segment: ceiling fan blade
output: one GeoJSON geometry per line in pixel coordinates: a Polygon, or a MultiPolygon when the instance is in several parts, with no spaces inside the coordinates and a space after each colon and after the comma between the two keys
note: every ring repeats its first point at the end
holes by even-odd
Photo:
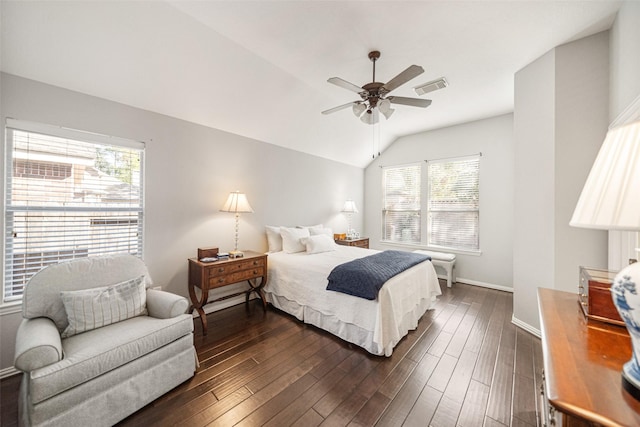
{"type": "Polygon", "coordinates": [[[425,108],[429,106],[432,102],[432,101],[428,99],[423,99],[411,98],[394,96],[390,96],[386,98],[393,104],[398,104],[418,107],[425,108]]]}
{"type": "Polygon", "coordinates": [[[362,101],[355,101],[335,107],[332,108],[321,112],[323,113],[321,114],[330,114],[334,112],[339,111],[346,108],[350,107],[361,102],[362,101]]]}
{"type": "Polygon", "coordinates": [[[388,93],[424,72],[424,69],[420,66],[415,65],[411,65],[406,69],[381,87],[388,93]]]}
{"type": "Polygon", "coordinates": [[[364,91],[363,88],[349,82],[338,77],[332,77],[327,80],[328,82],[351,91],[361,94],[364,91]]]}

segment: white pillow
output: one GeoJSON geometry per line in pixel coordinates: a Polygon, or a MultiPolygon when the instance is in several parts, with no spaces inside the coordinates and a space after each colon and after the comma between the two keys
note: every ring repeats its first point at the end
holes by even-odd
{"type": "Polygon", "coordinates": [[[66,311],[69,324],[62,333],[63,338],[71,336],[141,315],[147,314],[146,301],[145,276],[143,275],[134,279],[108,286],[75,291],[61,291],[60,295],[66,311]]]}
{"type": "Polygon", "coordinates": [[[304,252],[306,248],[305,244],[300,240],[310,236],[308,228],[296,228],[280,227],[280,233],[282,237],[282,243],[283,251],[287,253],[291,253],[304,252]]]}
{"type": "Polygon", "coordinates": [[[310,237],[303,239],[305,244],[307,253],[312,254],[324,252],[332,251],[336,250],[336,245],[332,238],[327,235],[323,234],[317,235],[311,235],[310,237]]]}
{"type": "Polygon", "coordinates": [[[268,246],[268,252],[277,252],[282,251],[283,247],[282,246],[282,237],[280,233],[280,227],[269,226],[265,226],[266,230],[268,246]]]}
{"type": "Polygon", "coordinates": [[[333,232],[331,228],[311,228],[309,229],[311,237],[312,236],[317,235],[326,235],[330,237],[331,238],[333,238],[333,232]]]}
{"type": "Polygon", "coordinates": [[[317,224],[319,225],[305,226],[298,226],[295,228],[301,228],[308,229],[311,234],[311,231],[316,231],[324,228],[322,224],[317,224]]]}

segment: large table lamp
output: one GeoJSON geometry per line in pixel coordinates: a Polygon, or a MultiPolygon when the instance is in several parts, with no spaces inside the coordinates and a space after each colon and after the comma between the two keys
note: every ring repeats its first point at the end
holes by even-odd
{"type": "Polygon", "coordinates": [[[354,201],[350,199],[345,201],[343,208],[341,212],[346,213],[348,221],[347,238],[351,239],[355,237],[355,231],[351,227],[352,215],[359,212],[354,201]]]}
{"type": "MultiPolygon", "coordinates": [[[[575,209],[570,225],[578,227],[609,230],[640,231],[640,116],[620,125],[611,127],[608,132],[588,177],[575,209]]],[[[611,287],[612,299],[630,334],[633,350],[633,358],[624,365],[622,373],[622,385],[635,398],[640,400],[640,335],[640,262],[635,262],[625,267],[617,274],[611,287]]]]}
{"type": "Polygon", "coordinates": [[[234,250],[229,252],[230,257],[234,258],[243,256],[242,252],[238,250],[239,228],[239,213],[252,213],[254,212],[247,199],[246,195],[237,191],[230,193],[224,205],[219,211],[224,212],[235,213],[235,241],[234,250]]]}

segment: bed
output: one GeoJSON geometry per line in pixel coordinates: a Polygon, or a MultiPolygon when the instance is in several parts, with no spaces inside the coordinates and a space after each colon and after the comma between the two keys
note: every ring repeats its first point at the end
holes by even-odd
{"type": "Polygon", "coordinates": [[[421,262],[386,281],[375,301],[327,290],[327,277],[334,267],[343,263],[380,252],[376,250],[336,245],[334,250],[318,253],[301,252],[289,253],[282,251],[269,253],[268,276],[265,292],[267,299],[272,305],[306,323],[314,325],[363,348],[372,354],[390,356],[395,346],[409,331],[416,328],[419,320],[426,311],[432,307],[441,291],[435,271],[430,261],[421,262]]]}

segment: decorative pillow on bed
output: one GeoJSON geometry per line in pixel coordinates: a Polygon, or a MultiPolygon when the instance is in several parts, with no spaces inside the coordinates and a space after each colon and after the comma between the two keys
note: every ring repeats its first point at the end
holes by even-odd
{"type": "Polygon", "coordinates": [[[84,332],[95,329],[147,313],[146,304],[145,275],[113,285],[76,291],[61,291],[60,295],[66,311],[69,324],[63,332],[62,337],[69,337],[84,332]]]}
{"type": "Polygon", "coordinates": [[[306,251],[306,246],[301,240],[310,236],[308,228],[296,228],[280,227],[280,233],[282,237],[282,241],[283,251],[287,253],[293,253],[302,252],[306,251]]]}
{"type": "Polygon", "coordinates": [[[282,237],[280,233],[280,227],[269,226],[265,226],[266,230],[268,246],[268,252],[278,252],[283,250],[282,243],[282,237]]]}
{"type": "Polygon", "coordinates": [[[309,231],[311,236],[320,235],[326,235],[330,237],[331,238],[333,238],[333,232],[331,228],[326,228],[323,227],[319,228],[310,228],[309,231]]]}
{"type": "Polygon", "coordinates": [[[305,244],[307,253],[312,254],[325,252],[332,251],[336,250],[336,245],[332,238],[323,234],[318,235],[311,235],[310,237],[302,239],[305,244]]]}

